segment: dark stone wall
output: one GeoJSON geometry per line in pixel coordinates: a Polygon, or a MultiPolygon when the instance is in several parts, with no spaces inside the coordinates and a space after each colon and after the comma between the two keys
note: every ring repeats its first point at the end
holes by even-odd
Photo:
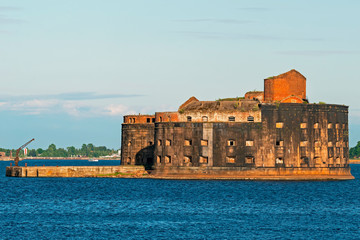
{"type": "Polygon", "coordinates": [[[199,167],[203,166],[212,167],[281,167],[289,168],[296,167],[348,167],[348,106],[313,104],[283,103],[279,104],[261,104],[262,123],[250,122],[243,123],[237,122],[157,122],[153,124],[122,124],[122,164],[146,165],[148,169],[152,167],[165,171],[169,167],[199,167]]]}
{"type": "Polygon", "coordinates": [[[262,123],[234,123],[228,122],[206,123],[155,123],[155,149],[154,156],[156,168],[163,168],[167,166],[187,166],[242,167],[346,167],[348,163],[348,106],[332,105],[302,104],[283,103],[278,105],[274,104],[265,104],[261,106],[262,116],[262,123]],[[201,146],[201,140],[208,140],[208,146],[201,146]],[[184,140],[191,140],[191,146],[185,146],[184,140]],[[190,157],[192,162],[186,162],[185,157],[190,157]],[[207,162],[202,161],[201,157],[207,158],[207,162]],[[171,143],[166,145],[166,141],[171,143]]]}
{"type": "MultiPolygon", "coordinates": [[[[305,104],[294,104],[288,103],[277,105],[262,105],[262,116],[264,148],[274,150],[266,152],[265,156],[270,159],[282,158],[284,167],[332,167],[348,166],[348,107],[339,105],[305,104]],[[283,123],[283,128],[276,128],[276,122],[283,123]],[[283,141],[282,146],[276,144],[283,141]]],[[[265,161],[265,165],[270,163],[265,161]]]]}
{"type": "Polygon", "coordinates": [[[122,124],[122,130],[121,153],[121,165],[143,165],[147,168],[151,168],[153,164],[154,156],[154,136],[155,132],[153,123],[149,124],[122,124]]]}
{"type": "Polygon", "coordinates": [[[155,167],[176,166],[200,166],[199,160],[200,156],[204,155],[203,150],[204,146],[201,146],[201,141],[203,138],[203,123],[194,123],[188,122],[172,123],[155,123],[155,167]],[[185,156],[191,157],[190,161],[186,163],[184,161],[185,156]],[[185,140],[191,141],[191,143],[185,145],[185,140]],[[166,157],[172,158],[166,161],[166,157]],[[171,141],[170,145],[166,143],[171,141]]]}
{"type": "Polygon", "coordinates": [[[257,150],[262,141],[261,138],[261,123],[215,123],[214,126],[214,166],[235,167],[246,166],[250,167],[254,166],[255,161],[253,161],[259,157],[257,150]],[[246,146],[246,141],[251,141],[253,144],[253,146],[246,146]],[[246,162],[246,157],[254,159],[250,162],[246,162]],[[231,162],[229,158],[234,158],[235,162],[231,162]],[[229,141],[233,141],[232,145],[229,141]]]}

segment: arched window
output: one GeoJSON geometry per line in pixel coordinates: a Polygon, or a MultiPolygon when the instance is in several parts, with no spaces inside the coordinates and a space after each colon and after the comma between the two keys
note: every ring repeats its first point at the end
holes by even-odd
{"type": "Polygon", "coordinates": [[[190,122],[192,121],[192,117],[191,116],[187,116],[187,121],[190,122]]]}
{"type": "Polygon", "coordinates": [[[162,122],[162,117],[159,117],[159,121],[162,122]]]}
{"type": "Polygon", "coordinates": [[[229,116],[228,120],[234,122],[235,121],[235,117],[233,116],[229,116]]]}
{"type": "Polygon", "coordinates": [[[202,119],[203,122],[207,122],[208,121],[208,117],[207,116],[203,116],[202,119]]]}

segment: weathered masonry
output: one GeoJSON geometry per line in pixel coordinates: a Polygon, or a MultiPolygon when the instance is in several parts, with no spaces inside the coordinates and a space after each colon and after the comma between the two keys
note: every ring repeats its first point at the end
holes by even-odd
{"type": "Polygon", "coordinates": [[[158,112],[153,115],[133,115],[125,116],[122,128],[122,165],[144,165],[153,177],[171,178],[204,179],[352,179],[349,166],[348,151],[348,107],[343,105],[323,104],[310,104],[306,97],[306,78],[294,69],[278,76],[268,78],[264,80],[264,92],[247,92],[243,98],[220,99],[216,101],[200,101],[193,96],[178,108],[177,112],[158,112]]]}

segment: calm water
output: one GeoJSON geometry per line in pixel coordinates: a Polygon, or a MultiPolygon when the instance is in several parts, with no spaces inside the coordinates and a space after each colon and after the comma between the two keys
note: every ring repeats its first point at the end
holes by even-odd
{"type": "MultiPolygon", "coordinates": [[[[134,179],[70,178],[5,178],[5,168],[10,162],[0,162],[0,239],[7,239],[121,239],[297,239],[360,239],[360,165],[352,165],[352,173],[358,179],[350,181],[293,182],[251,181],[189,181],[134,179]]],[[[45,165],[116,165],[119,161],[100,161],[96,164],[85,161],[47,161],[45,165]]],[[[43,165],[41,161],[27,161],[31,164],[43,165]]]]}

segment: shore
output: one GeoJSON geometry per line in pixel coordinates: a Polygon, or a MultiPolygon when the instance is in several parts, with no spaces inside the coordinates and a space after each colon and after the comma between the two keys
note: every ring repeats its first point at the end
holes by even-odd
{"type": "MultiPolygon", "coordinates": [[[[20,161],[25,160],[88,160],[92,159],[103,160],[119,160],[120,162],[120,158],[119,157],[115,158],[111,158],[97,157],[99,158],[91,157],[69,157],[65,158],[61,157],[27,157],[25,158],[21,158],[20,161]]],[[[9,157],[3,157],[5,158],[0,158],[0,161],[14,161],[14,159],[9,157]]]]}
{"type": "Polygon", "coordinates": [[[360,164],[360,159],[349,159],[349,163],[352,164],[360,164]]]}

